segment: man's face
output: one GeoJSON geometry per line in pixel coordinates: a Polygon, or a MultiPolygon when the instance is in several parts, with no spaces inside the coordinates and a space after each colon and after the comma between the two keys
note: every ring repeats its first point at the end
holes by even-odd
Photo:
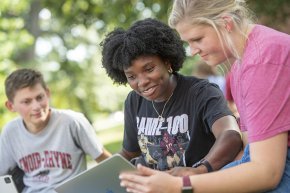
{"type": "Polygon", "coordinates": [[[7,101],[6,104],[7,107],[10,111],[19,113],[19,114],[23,119],[26,127],[30,132],[35,133],[36,133],[41,130],[45,127],[49,119],[50,112],[49,107],[49,91],[43,88],[41,84],[39,83],[32,87],[28,87],[20,89],[21,90],[16,91],[13,101],[7,101]]]}

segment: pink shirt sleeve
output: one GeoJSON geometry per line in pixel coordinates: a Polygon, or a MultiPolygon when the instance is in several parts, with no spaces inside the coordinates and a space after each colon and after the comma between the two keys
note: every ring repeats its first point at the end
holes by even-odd
{"type": "MultiPolygon", "coordinates": [[[[263,140],[274,136],[282,132],[289,131],[290,129],[290,36],[273,30],[264,26],[258,26],[251,32],[243,59],[241,64],[236,63],[233,67],[231,80],[233,97],[237,105],[240,116],[241,131],[248,131],[248,139],[250,143],[263,140]]],[[[290,139],[288,136],[288,146],[290,146],[290,139]]]]}
{"type": "MultiPolygon", "coordinates": [[[[249,142],[253,142],[263,140],[271,137],[283,132],[290,130],[290,35],[284,36],[284,42],[278,44],[272,43],[276,41],[281,41],[281,39],[271,39],[266,42],[258,42],[258,47],[256,41],[250,52],[245,54],[247,58],[243,62],[241,68],[237,68],[238,80],[236,83],[236,97],[241,118],[241,124],[242,130],[247,130],[249,142]]],[[[288,139],[288,144],[290,147],[290,143],[288,139]]]]}
{"type": "Polygon", "coordinates": [[[251,142],[262,140],[268,138],[285,131],[290,130],[290,66],[282,68],[282,65],[278,66],[274,64],[264,65],[258,66],[249,70],[243,81],[247,82],[250,84],[242,87],[242,90],[244,106],[243,114],[246,128],[247,128],[249,140],[251,142]]]}

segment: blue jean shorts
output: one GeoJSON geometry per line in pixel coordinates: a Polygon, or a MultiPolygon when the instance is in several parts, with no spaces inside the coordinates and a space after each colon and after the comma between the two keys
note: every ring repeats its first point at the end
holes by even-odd
{"type": "Polygon", "coordinates": [[[249,144],[244,148],[244,152],[242,158],[238,160],[236,160],[224,166],[222,169],[224,169],[232,167],[239,165],[243,163],[249,162],[250,160],[250,155],[249,144]]]}
{"type": "Polygon", "coordinates": [[[279,184],[274,190],[268,191],[265,193],[290,193],[290,149],[288,146],[288,149],[286,163],[283,175],[281,180],[279,184]]]}
{"type": "MultiPolygon", "coordinates": [[[[281,180],[278,186],[273,190],[265,192],[266,193],[290,193],[290,148],[288,147],[286,163],[283,175],[281,180]]],[[[247,145],[244,150],[244,153],[241,159],[232,162],[223,167],[222,169],[224,169],[236,166],[250,161],[250,156],[249,145],[247,145]]]]}

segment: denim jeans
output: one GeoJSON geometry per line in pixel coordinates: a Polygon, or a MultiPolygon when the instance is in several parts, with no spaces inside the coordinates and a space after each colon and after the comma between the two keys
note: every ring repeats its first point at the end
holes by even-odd
{"type": "MultiPolygon", "coordinates": [[[[264,192],[267,193],[290,193],[290,148],[288,147],[286,163],[283,175],[281,180],[278,186],[274,189],[270,191],[264,192]]],[[[223,167],[222,169],[224,169],[239,165],[250,161],[250,155],[249,146],[248,144],[245,148],[244,153],[241,159],[232,162],[223,167]]]]}
{"type": "Polygon", "coordinates": [[[224,169],[239,165],[243,163],[249,162],[250,160],[250,155],[249,144],[244,148],[244,152],[242,158],[240,160],[236,160],[224,166],[222,169],[224,169]]]}
{"type": "Polygon", "coordinates": [[[279,184],[274,190],[268,191],[265,193],[290,193],[290,149],[288,146],[288,149],[286,163],[283,175],[281,180],[279,184]]]}

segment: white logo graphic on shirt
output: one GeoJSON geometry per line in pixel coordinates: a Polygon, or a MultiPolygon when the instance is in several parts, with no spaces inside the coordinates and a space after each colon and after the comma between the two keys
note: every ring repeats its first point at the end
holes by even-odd
{"type": "Polygon", "coordinates": [[[172,168],[176,166],[184,166],[184,154],[190,139],[188,129],[188,116],[185,114],[177,116],[169,117],[166,119],[165,123],[160,122],[158,118],[142,117],[141,118],[137,117],[138,137],[138,143],[144,160],[146,165],[152,168],[160,170],[166,170],[172,168]]]}

